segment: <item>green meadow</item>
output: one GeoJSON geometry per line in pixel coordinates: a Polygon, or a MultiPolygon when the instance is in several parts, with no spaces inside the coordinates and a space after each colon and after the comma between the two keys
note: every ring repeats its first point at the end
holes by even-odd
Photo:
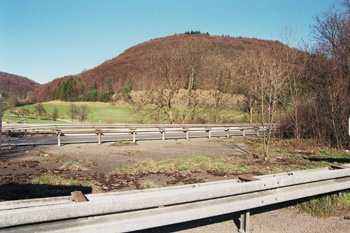
{"type": "MultiPolygon", "coordinates": [[[[125,104],[116,103],[116,104],[96,102],[74,102],[74,104],[78,106],[83,105],[87,105],[90,110],[88,117],[87,122],[98,123],[134,123],[135,121],[132,112],[133,107],[131,105],[125,104]]],[[[71,103],[70,102],[54,101],[43,103],[42,104],[49,116],[52,113],[55,107],[58,109],[59,119],[57,122],[70,121],[70,119],[67,112],[71,103]]],[[[39,121],[38,117],[33,113],[35,104],[27,105],[22,107],[18,107],[18,109],[25,108],[32,112],[30,115],[22,117],[13,116],[9,116],[9,110],[4,113],[3,120],[6,121],[6,120],[13,121],[23,120],[28,121],[39,121]]],[[[40,122],[45,123],[53,123],[52,119],[49,117],[41,117],[40,122]]]]}
{"type": "MultiPolygon", "coordinates": [[[[71,103],[78,106],[87,105],[90,112],[86,121],[84,122],[97,123],[103,123],[107,124],[118,123],[168,123],[162,113],[158,111],[156,118],[149,118],[149,114],[136,113],[135,108],[133,105],[123,102],[114,103],[92,102],[74,102],[52,101],[43,103],[42,104],[46,111],[46,116],[42,116],[39,118],[35,113],[35,104],[17,107],[18,110],[22,108],[28,109],[31,113],[28,115],[22,116],[16,116],[14,113],[10,115],[10,110],[6,111],[3,117],[3,121],[23,121],[35,123],[63,123],[71,122],[71,120],[67,113],[71,103]],[[53,121],[51,117],[55,107],[58,109],[58,114],[59,116],[56,122],[53,121]]],[[[219,122],[234,123],[247,122],[248,120],[243,112],[233,109],[221,109],[219,112],[220,117],[219,122]]],[[[213,109],[198,108],[196,111],[196,119],[204,119],[195,121],[194,123],[214,123],[212,117],[213,109]]],[[[181,108],[174,109],[178,116],[181,116],[181,108]]],[[[177,119],[180,123],[181,120],[177,119]]]]}

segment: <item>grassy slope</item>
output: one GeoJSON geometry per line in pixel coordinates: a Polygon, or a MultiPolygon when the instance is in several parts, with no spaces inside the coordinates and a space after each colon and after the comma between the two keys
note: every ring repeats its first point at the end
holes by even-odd
{"type": "MultiPolygon", "coordinates": [[[[131,113],[131,106],[124,104],[117,104],[113,105],[109,103],[91,102],[76,102],[73,104],[80,105],[86,104],[90,108],[91,112],[88,117],[87,122],[98,122],[101,120],[102,123],[133,123],[134,119],[131,113]]],[[[67,102],[57,101],[52,101],[50,102],[43,103],[44,108],[46,109],[47,113],[52,113],[55,107],[59,110],[59,118],[63,119],[70,120],[66,112],[67,112],[71,103],[67,102]]],[[[3,118],[4,120],[8,119],[9,120],[19,120],[19,117],[8,117],[8,114],[5,114],[3,118]]],[[[37,117],[33,115],[24,118],[29,121],[38,121],[37,117]]],[[[35,105],[28,105],[23,107],[33,112],[35,105]]],[[[43,123],[48,123],[48,120],[42,119],[43,123]]]]}
{"type": "MultiPolygon", "coordinates": [[[[102,123],[139,123],[141,119],[133,113],[133,106],[125,103],[117,103],[112,105],[111,103],[93,102],[74,102],[74,104],[79,106],[84,104],[88,106],[91,111],[86,122],[97,123],[101,122],[102,123]]],[[[52,113],[55,107],[59,110],[59,119],[70,120],[67,111],[71,103],[70,102],[56,101],[42,103],[48,114],[52,113]]],[[[226,122],[243,122],[246,120],[243,113],[234,109],[225,109],[220,111],[221,113],[221,119],[226,122]]],[[[43,117],[42,116],[39,122],[37,115],[32,114],[23,118],[26,122],[33,121],[41,123],[55,123],[50,119],[43,117]]],[[[201,118],[210,119],[210,115],[209,111],[198,107],[197,112],[201,118]]],[[[9,111],[7,111],[2,119],[5,121],[9,120],[12,121],[17,121],[22,119],[19,117],[13,116],[9,116],[9,111]]],[[[25,108],[34,113],[34,104],[32,105],[27,105],[19,108],[25,108]]],[[[158,122],[161,123],[167,123],[165,122],[158,122]]],[[[60,123],[60,120],[56,121],[60,123]]],[[[145,123],[150,123],[146,121],[145,123]]]]}

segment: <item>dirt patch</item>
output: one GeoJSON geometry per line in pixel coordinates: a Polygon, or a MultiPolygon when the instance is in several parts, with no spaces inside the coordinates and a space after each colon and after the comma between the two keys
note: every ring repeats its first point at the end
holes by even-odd
{"type": "MultiPolygon", "coordinates": [[[[272,154],[270,160],[267,162],[253,154],[245,153],[251,149],[241,137],[230,141],[210,141],[206,139],[155,141],[141,141],[136,144],[106,143],[101,145],[93,144],[65,145],[61,147],[54,146],[26,147],[16,147],[11,150],[6,149],[0,150],[0,201],[68,195],[73,191],[79,190],[86,194],[113,191],[149,188],[198,183],[235,178],[239,174],[247,174],[258,175],[279,172],[289,170],[298,170],[307,166],[323,166],[323,162],[306,159],[302,156],[296,157],[285,154],[272,154]],[[177,159],[183,160],[184,167],[174,167],[177,169],[159,169],[163,161],[171,160],[174,164],[177,159]],[[211,161],[216,167],[206,168],[191,166],[186,167],[188,162],[193,163],[200,161],[206,162],[206,159],[211,161]],[[159,166],[154,169],[144,170],[142,166],[159,166]],[[233,168],[221,167],[223,164],[232,164],[233,168]],[[196,158],[197,155],[197,160],[185,160],[196,158]],[[276,170],[277,166],[281,171],[276,170]]],[[[304,214],[299,214],[296,209],[284,209],[271,212],[252,214],[252,232],[328,232],[333,229],[331,225],[336,224],[338,232],[348,232],[348,221],[340,217],[327,218],[327,221],[304,214]],[[295,218],[308,223],[295,224],[295,218]]],[[[210,232],[214,231],[225,232],[230,232],[236,227],[232,219],[221,222],[215,218],[210,218],[189,223],[188,230],[182,229],[187,223],[173,226],[171,231],[190,232],[210,232]]],[[[144,232],[165,232],[169,227],[150,230],[144,232]]],[[[350,215],[345,212],[341,214],[350,215]]]]}
{"type": "MultiPolygon", "coordinates": [[[[265,161],[254,154],[247,153],[250,149],[243,137],[214,140],[203,139],[183,140],[149,141],[142,141],[135,143],[120,142],[116,143],[105,143],[101,145],[93,144],[71,144],[60,147],[54,146],[26,147],[16,147],[11,150],[7,149],[0,151],[0,184],[31,184],[35,181],[43,179],[48,176],[56,176],[48,183],[43,181],[42,184],[61,185],[77,182],[81,185],[91,187],[91,192],[95,193],[120,190],[141,189],[147,181],[151,186],[162,187],[172,185],[178,185],[229,179],[232,179],[241,174],[258,175],[302,169],[306,166],[319,165],[321,162],[313,162],[301,157],[291,157],[287,155],[271,155],[269,161],[265,161]]],[[[2,200],[8,200],[13,199],[10,195],[2,200]]],[[[25,193],[23,198],[28,198],[25,193]]],[[[69,195],[69,192],[62,195],[69,195]]]]}
{"type": "MultiPolygon", "coordinates": [[[[0,151],[0,183],[3,185],[7,184],[28,185],[44,176],[56,176],[56,180],[73,180],[83,184],[87,184],[92,187],[91,192],[96,193],[108,191],[138,189],[142,188],[145,182],[152,182],[154,186],[159,187],[170,185],[188,184],[218,180],[223,179],[232,179],[236,175],[213,170],[178,172],[171,172],[167,171],[157,172],[134,172],[126,174],[122,174],[114,172],[116,168],[122,168],[126,166],[132,166],[139,162],[149,159],[153,161],[159,161],[167,159],[182,158],[190,158],[196,156],[214,157],[226,155],[230,156],[241,153],[229,143],[210,142],[206,139],[198,139],[194,140],[144,141],[136,143],[107,143],[100,145],[93,144],[65,145],[61,147],[54,146],[26,147],[16,147],[11,150],[5,149],[0,151]]],[[[12,197],[1,195],[2,200],[10,200],[18,198],[24,198],[33,197],[33,195],[28,193],[23,193],[22,196],[17,194],[12,197]]],[[[66,193],[58,193],[61,195],[69,195],[70,188],[66,193]]],[[[52,196],[52,192],[48,190],[48,196],[52,196]]],[[[38,188],[36,183],[35,188],[38,188]]]]}

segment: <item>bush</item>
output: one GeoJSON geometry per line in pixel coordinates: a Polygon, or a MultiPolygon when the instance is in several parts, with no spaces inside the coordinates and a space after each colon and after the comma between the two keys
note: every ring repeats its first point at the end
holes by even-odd
{"type": "Polygon", "coordinates": [[[100,96],[100,98],[99,98],[101,102],[109,102],[110,101],[110,97],[108,93],[101,93],[100,96]]]}
{"type": "Polygon", "coordinates": [[[95,88],[95,90],[88,92],[86,96],[86,101],[90,101],[93,102],[97,100],[97,91],[95,88]]]}
{"type": "Polygon", "coordinates": [[[56,121],[58,117],[58,111],[57,107],[55,107],[51,115],[51,116],[54,122],[55,121],[56,121]]]}
{"type": "Polygon", "coordinates": [[[78,109],[78,119],[80,122],[84,122],[87,118],[90,113],[90,110],[87,105],[83,104],[85,105],[81,105],[78,109]]]}

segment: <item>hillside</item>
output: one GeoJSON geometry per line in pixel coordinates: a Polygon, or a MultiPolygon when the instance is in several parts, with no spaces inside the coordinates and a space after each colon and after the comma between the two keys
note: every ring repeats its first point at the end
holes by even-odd
{"type": "Polygon", "coordinates": [[[40,86],[41,85],[25,77],[20,76],[3,72],[0,72],[0,93],[10,96],[14,96],[12,95],[18,96],[23,98],[26,97],[29,92],[33,92],[34,90],[40,86]]]}
{"type": "MultiPolygon", "coordinates": [[[[151,40],[137,45],[128,49],[123,53],[116,57],[94,68],[75,76],[68,76],[60,78],[39,87],[36,92],[38,97],[37,101],[49,101],[55,99],[62,99],[59,92],[64,88],[61,84],[70,80],[70,90],[75,89],[76,97],[82,97],[97,88],[97,93],[108,92],[120,93],[124,87],[131,83],[133,90],[142,90],[146,89],[153,83],[155,83],[155,73],[159,67],[161,61],[160,57],[166,56],[168,60],[179,59],[183,63],[189,63],[188,58],[195,53],[199,54],[198,72],[196,74],[198,82],[201,82],[200,89],[210,89],[211,85],[204,80],[209,79],[214,66],[217,62],[218,57],[226,62],[235,62],[239,56],[248,51],[261,52],[270,54],[282,49],[286,46],[277,41],[273,41],[245,38],[237,38],[225,36],[212,36],[205,34],[180,34],[151,40]]],[[[188,69],[179,63],[176,72],[180,75],[188,69]]],[[[186,85],[182,79],[181,85],[186,85]]]]}

